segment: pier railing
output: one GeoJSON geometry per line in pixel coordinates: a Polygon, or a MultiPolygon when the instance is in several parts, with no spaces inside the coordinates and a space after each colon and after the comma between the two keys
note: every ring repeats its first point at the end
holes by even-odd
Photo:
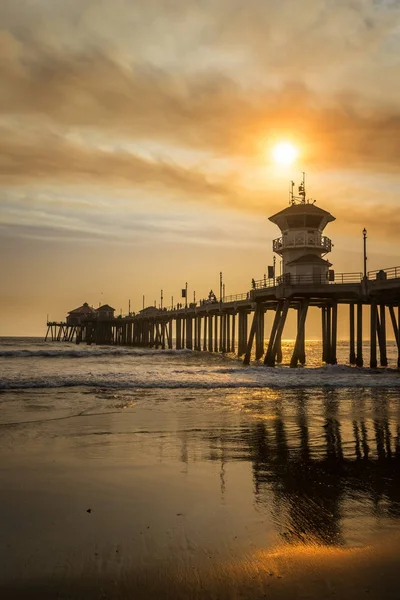
{"type": "MultiPolygon", "coordinates": [[[[275,287],[281,285],[319,285],[360,283],[363,278],[362,273],[356,272],[353,273],[334,273],[334,280],[330,280],[324,275],[315,275],[311,274],[301,275],[294,275],[289,273],[279,276],[274,279],[270,279],[252,280],[252,289],[262,289],[275,287]]],[[[400,278],[400,266],[398,269],[398,275],[400,278]]]]}
{"type": "Polygon", "coordinates": [[[252,286],[251,284],[252,289],[258,289],[271,288],[276,287],[279,283],[278,281],[279,277],[269,279],[265,277],[263,279],[257,280],[252,280],[252,286]]]}
{"type": "Polygon", "coordinates": [[[249,292],[247,292],[243,293],[234,295],[227,296],[222,298],[223,303],[227,303],[232,302],[245,300],[249,298],[249,292]]]}
{"type": "Polygon", "coordinates": [[[400,266],[396,266],[398,267],[393,267],[389,268],[370,271],[368,273],[368,280],[380,280],[393,279],[400,278],[400,266]]]}

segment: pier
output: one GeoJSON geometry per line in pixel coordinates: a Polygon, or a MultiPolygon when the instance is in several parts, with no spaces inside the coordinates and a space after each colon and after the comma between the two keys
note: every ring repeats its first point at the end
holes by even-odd
{"type": "MultiPolygon", "coordinates": [[[[73,341],[77,343],[118,345],[168,349],[187,349],[210,352],[233,353],[243,358],[244,364],[249,364],[254,349],[256,360],[262,360],[266,366],[273,366],[282,360],[281,342],[286,320],[290,310],[297,313],[297,333],[290,366],[295,367],[306,362],[305,343],[305,328],[309,307],[317,307],[321,314],[322,361],[329,364],[336,364],[338,305],[345,305],[349,315],[349,364],[363,366],[364,360],[362,350],[364,341],[370,341],[369,367],[382,366],[387,366],[386,345],[388,319],[391,323],[399,352],[400,280],[400,267],[368,272],[367,279],[363,279],[362,274],[340,274],[340,282],[275,282],[262,279],[254,282],[255,287],[244,293],[224,298],[220,301],[182,308],[172,307],[161,309],[151,307],[134,315],[102,319],[87,317],[78,324],[70,325],[65,322],[48,322],[46,338],[55,341],[73,341]],[[369,339],[363,340],[363,307],[367,307],[369,314],[369,339]],[[268,343],[263,347],[267,324],[269,328],[268,343]]],[[[397,364],[400,368],[400,351],[397,364]]]]}
{"type": "Polygon", "coordinates": [[[331,268],[332,264],[324,258],[332,249],[332,241],[323,234],[324,228],[336,218],[306,198],[304,177],[296,197],[292,187],[288,207],[269,218],[281,231],[281,236],[272,242],[273,253],[281,258],[281,274],[276,277],[275,264],[269,268],[268,276],[258,280],[252,279],[248,290],[241,294],[224,296],[221,283],[219,299],[211,292],[207,300],[165,308],[147,307],[136,313],[114,317],[114,309],[108,305],[94,309],[86,304],[70,313],[65,322],[47,322],[46,340],[94,344],[106,344],[167,349],[178,349],[236,354],[248,366],[252,357],[270,367],[282,361],[282,338],[288,315],[295,311],[297,322],[297,333],[290,363],[292,368],[306,363],[305,330],[310,307],[320,310],[322,352],[321,361],[327,364],[337,364],[338,307],[344,307],[348,314],[349,364],[360,367],[364,365],[363,342],[368,340],[370,348],[369,367],[387,367],[387,325],[390,320],[398,350],[397,367],[400,368],[400,267],[385,268],[374,271],[367,271],[366,241],[368,232],[363,231],[364,251],[363,273],[336,273],[331,268]],[[363,319],[367,316],[369,323],[369,339],[363,340],[363,319]]]}

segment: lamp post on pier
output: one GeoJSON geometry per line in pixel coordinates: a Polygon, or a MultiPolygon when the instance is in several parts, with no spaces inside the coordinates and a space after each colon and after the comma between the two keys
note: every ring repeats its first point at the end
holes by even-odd
{"type": "MultiPolygon", "coordinates": [[[[182,300],[184,297],[185,301],[185,308],[187,308],[187,300],[188,284],[189,283],[185,282],[185,288],[182,288],[181,292],[181,296],[182,300]]],[[[177,308],[183,308],[183,307],[182,303],[178,303],[177,308]]]]}
{"type": "Polygon", "coordinates": [[[364,228],[362,234],[363,232],[363,258],[364,276],[365,281],[367,278],[367,251],[366,253],[367,247],[367,232],[366,228],[364,228]]]}

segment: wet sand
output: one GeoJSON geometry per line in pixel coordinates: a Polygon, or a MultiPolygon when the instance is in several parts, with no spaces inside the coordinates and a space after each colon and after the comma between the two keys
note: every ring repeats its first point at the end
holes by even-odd
{"type": "Polygon", "coordinates": [[[125,566],[113,574],[105,574],[83,564],[76,571],[66,575],[37,578],[23,582],[6,583],[2,588],[6,598],[55,598],[98,599],[102,598],[191,599],[217,599],[310,598],[321,599],[335,596],[345,599],[374,598],[399,598],[398,588],[400,560],[399,556],[400,538],[386,538],[368,548],[341,549],[319,546],[282,546],[244,556],[239,560],[224,561],[210,555],[210,564],[201,566],[182,564],[182,559],[164,561],[152,566],[125,566]]]}
{"type": "Polygon", "coordinates": [[[0,558],[0,588],[4,598],[168,598],[225,599],[250,598],[399,598],[398,583],[400,568],[400,492],[399,395],[397,390],[191,390],[111,391],[74,389],[2,394],[3,418],[0,442],[0,503],[2,514],[0,558]]]}

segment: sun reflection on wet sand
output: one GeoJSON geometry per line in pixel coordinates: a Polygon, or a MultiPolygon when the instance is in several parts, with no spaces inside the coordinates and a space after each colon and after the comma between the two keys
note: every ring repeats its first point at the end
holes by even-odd
{"type": "Polygon", "coordinates": [[[12,599],[40,597],[44,600],[54,598],[55,590],[59,599],[70,598],[91,600],[95,598],[166,600],[251,599],[260,600],[266,598],[323,599],[335,596],[348,600],[366,598],[398,598],[390,592],[397,588],[399,563],[397,552],[400,542],[399,536],[391,536],[376,544],[364,547],[344,548],[314,544],[282,545],[225,560],[217,555],[204,555],[203,560],[194,564],[182,557],[161,561],[156,565],[152,564],[132,565],[127,557],[122,557],[110,570],[110,556],[104,556],[97,566],[83,562],[80,566],[64,575],[55,575],[52,579],[31,581],[26,588],[13,586],[12,599]]]}

